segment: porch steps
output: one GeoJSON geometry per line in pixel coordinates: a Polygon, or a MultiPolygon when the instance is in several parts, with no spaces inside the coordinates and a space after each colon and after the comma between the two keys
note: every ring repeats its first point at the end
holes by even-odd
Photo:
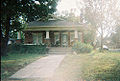
{"type": "Polygon", "coordinates": [[[50,47],[49,50],[48,54],[71,54],[72,52],[72,48],[70,47],[50,47]]]}

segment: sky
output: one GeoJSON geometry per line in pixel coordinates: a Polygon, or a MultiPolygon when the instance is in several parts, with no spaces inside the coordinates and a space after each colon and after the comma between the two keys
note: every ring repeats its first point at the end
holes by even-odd
{"type": "MultiPolygon", "coordinates": [[[[72,10],[70,9],[76,8],[77,10],[77,7],[76,2],[79,0],[60,0],[57,7],[57,11],[61,13],[61,12],[66,10],[70,12],[72,10]]],[[[78,13],[76,10],[75,15],[79,15],[79,11],[78,13]]]]}
{"type": "Polygon", "coordinates": [[[60,11],[65,10],[70,10],[72,8],[76,8],[76,0],[61,0],[58,4],[57,8],[59,12],[60,11]]]}
{"type": "MultiPolygon", "coordinates": [[[[81,0],[59,0],[57,7],[57,13],[58,11],[61,15],[63,11],[67,10],[69,13],[71,10],[72,9],[76,9],[75,12],[74,12],[77,17],[80,13],[77,9],[78,9],[77,6],[77,1],[83,1],[81,0]]],[[[40,4],[38,3],[40,2],[36,1],[37,4],[40,4]]]]}

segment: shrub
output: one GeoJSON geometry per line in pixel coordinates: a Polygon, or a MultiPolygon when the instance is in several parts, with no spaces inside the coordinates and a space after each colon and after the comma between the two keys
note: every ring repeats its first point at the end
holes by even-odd
{"type": "Polygon", "coordinates": [[[74,43],[73,47],[72,47],[75,52],[78,53],[90,53],[93,49],[93,48],[90,44],[80,43],[82,42],[78,42],[74,43]]]}
{"type": "Polygon", "coordinates": [[[11,53],[30,53],[33,54],[31,53],[35,54],[33,53],[41,54],[45,54],[48,50],[46,47],[46,45],[30,45],[16,44],[11,44],[13,45],[9,45],[8,48],[8,52],[11,53]]]}

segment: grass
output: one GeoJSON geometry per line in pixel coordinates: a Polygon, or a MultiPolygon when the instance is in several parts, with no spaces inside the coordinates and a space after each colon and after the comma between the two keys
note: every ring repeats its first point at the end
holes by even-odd
{"type": "Polygon", "coordinates": [[[106,52],[102,53],[94,52],[93,53],[87,54],[79,54],[75,55],[71,54],[67,55],[63,61],[60,66],[56,71],[56,75],[55,73],[54,77],[58,77],[58,79],[62,79],[69,81],[69,80],[72,81],[78,81],[82,79],[83,80],[91,81],[92,80],[97,81],[97,80],[114,81],[120,81],[120,53],[114,53],[106,52]]]}
{"type": "Polygon", "coordinates": [[[20,69],[24,67],[34,61],[42,57],[47,56],[44,54],[8,54],[8,56],[4,56],[2,57],[1,55],[1,76],[2,80],[6,81],[10,76],[20,69]]]}

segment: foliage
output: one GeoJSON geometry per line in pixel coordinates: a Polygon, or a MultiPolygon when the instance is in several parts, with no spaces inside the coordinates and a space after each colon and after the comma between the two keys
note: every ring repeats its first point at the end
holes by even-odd
{"type": "MultiPolygon", "coordinates": [[[[15,29],[11,30],[9,34],[9,38],[16,39],[17,39],[17,35],[18,31],[21,33],[21,38],[23,41],[24,37],[23,32],[21,30],[27,27],[27,23],[22,24],[24,23],[22,23],[20,27],[22,29],[19,30],[20,29],[15,29]]],[[[25,22],[25,21],[24,20],[24,22],[25,22]]]]}
{"type": "Polygon", "coordinates": [[[113,44],[116,48],[120,48],[120,26],[116,27],[115,33],[112,34],[111,39],[111,40],[113,44]]]}
{"type": "Polygon", "coordinates": [[[44,54],[34,54],[36,53],[32,54],[25,53],[23,54],[19,54],[11,53],[13,54],[10,53],[6,56],[2,56],[1,59],[1,79],[4,81],[9,81],[7,79],[16,72],[20,69],[24,67],[34,61],[44,56],[47,56],[44,54]]]}
{"type": "Polygon", "coordinates": [[[90,53],[92,51],[93,47],[89,44],[81,43],[82,42],[78,42],[74,43],[73,47],[72,47],[75,52],[78,53],[90,53]]]}
{"type": "Polygon", "coordinates": [[[24,20],[26,22],[28,22],[36,20],[46,20],[48,19],[48,15],[51,14],[56,11],[56,7],[57,3],[58,0],[1,0],[1,14],[0,12],[1,18],[1,39],[2,37],[1,43],[2,41],[1,45],[3,49],[4,48],[3,50],[2,48],[2,55],[6,54],[7,45],[10,35],[13,35],[10,33],[22,30],[25,27],[20,24],[24,24],[24,20]]]}
{"type": "Polygon", "coordinates": [[[90,57],[88,58],[90,59],[86,59],[90,62],[84,62],[84,66],[85,65],[82,69],[83,70],[82,73],[82,77],[87,80],[100,80],[111,81],[115,80],[116,81],[120,80],[120,79],[119,75],[120,77],[119,71],[120,73],[119,67],[120,69],[120,59],[119,61],[120,56],[119,53],[115,53],[105,52],[107,53],[103,52],[105,53],[98,53],[90,57]]]}
{"type": "Polygon", "coordinates": [[[12,53],[10,54],[14,53],[19,54],[23,53],[27,53],[34,54],[34,53],[39,54],[43,54],[47,53],[48,49],[47,50],[46,45],[28,45],[16,44],[12,44],[8,46],[8,53],[12,53]]]}
{"type": "Polygon", "coordinates": [[[99,0],[95,1],[97,0],[81,0],[77,2],[78,6],[78,7],[80,11],[82,14],[83,17],[84,15],[84,21],[85,19],[86,23],[90,23],[92,25],[91,29],[95,29],[96,31],[96,37],[98,33],[99,39],[97,40],[100,40],[100,45],[102,51],[104,43],[104,38],[108,37],[110,35],[114,28],[117,23],[119,24],[119,19],[120,21],[119,15],[120,17],[119,13],[120,15],[119,9],[120,11],[120,6],[118,4],[120,3],[119,0],[114,1],[112,0],[107,1],[99,0]]]}
{"type": "Polygon", "coordinates": [[[84,32],[84,38],[83,36],[84,43],[88,44],[92,44],[93,43],[95,38],[95,34],[94,30],[90,30],[86,32],[84,32]]]}

